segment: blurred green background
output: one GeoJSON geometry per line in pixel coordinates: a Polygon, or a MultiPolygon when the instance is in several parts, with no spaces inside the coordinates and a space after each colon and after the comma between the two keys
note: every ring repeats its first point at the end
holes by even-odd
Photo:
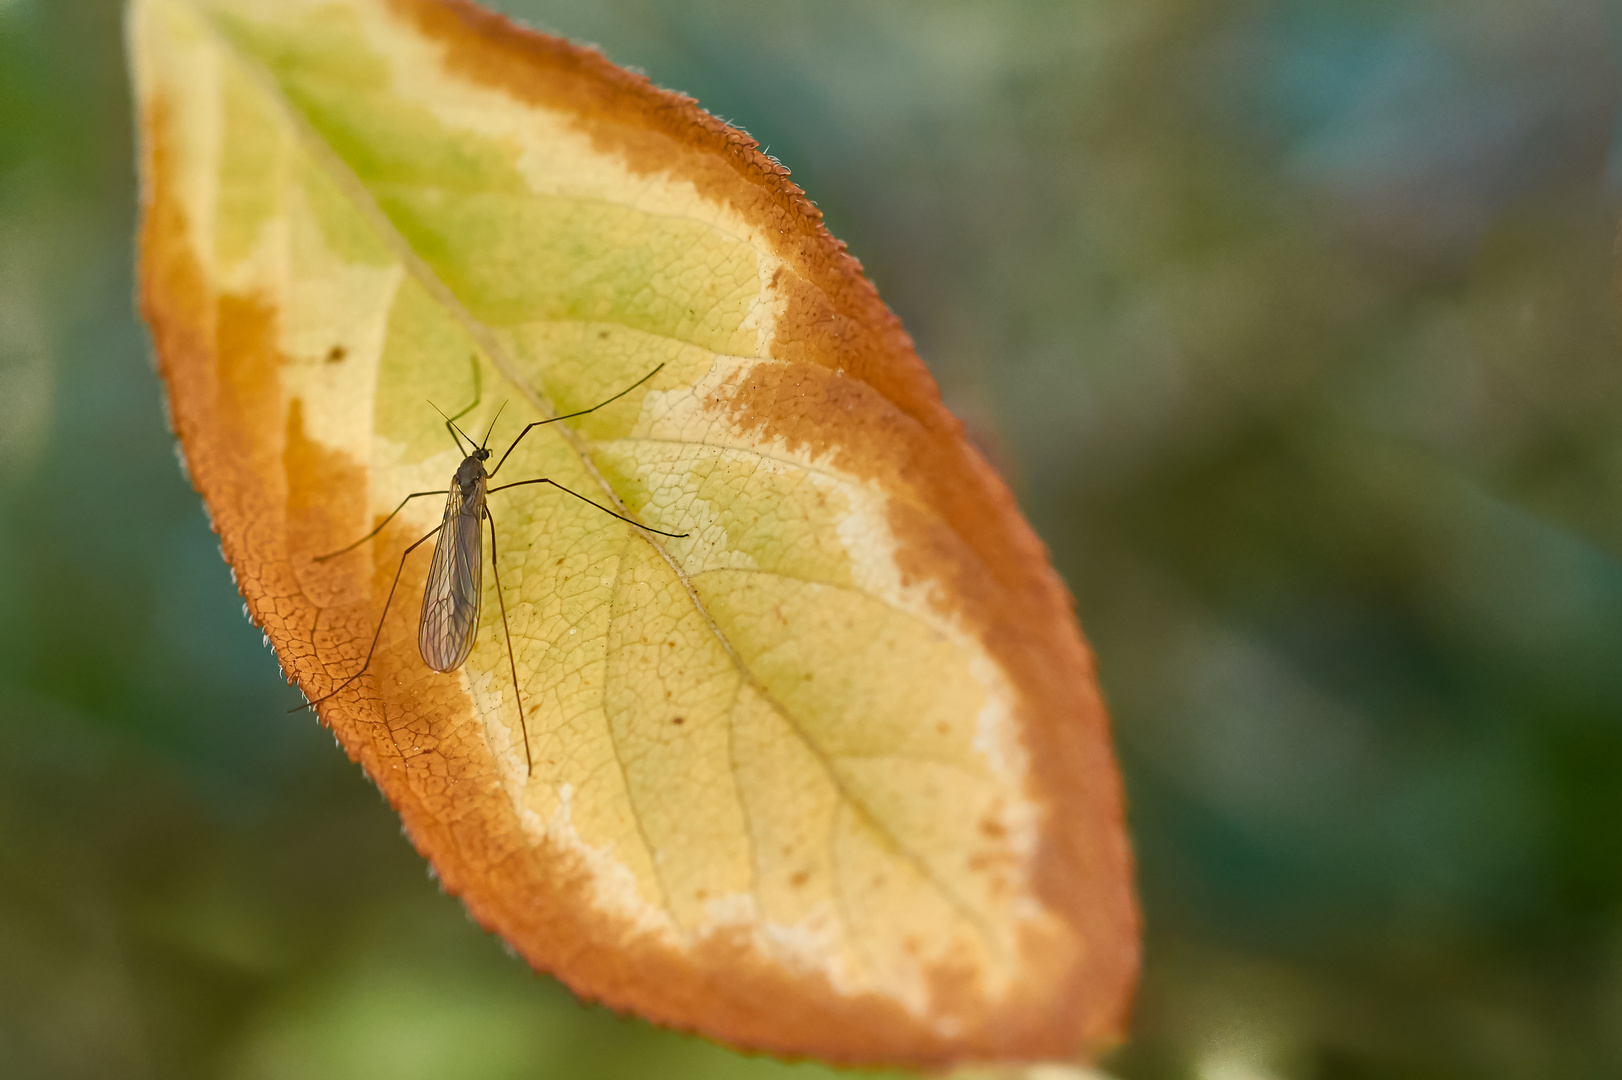
{"type": "MultiPolygon", "coordinates": [[[[603,49],[754,133],[816,199],[906,322],[951,403],[1008,475],[1076,595],[1115,714],[1148,919],[1147,968],[1133,1040],[1106,1064],[1123,1080],[1616,1077],[1622,1074],[1622,367],[1612,248],[1622,204],[1622,12],[1597,0],[841,0],[782,5],[750,0],[503,0],[501,9],[603,49]]],[[[477,930],[433,882],[376,792],[308,716],[247,621],[202,509],[177,467],[132,297],[132,148],[117,4],[111,0],[0,0],[0,1074],[26,1078],[813,1077],[828,1071],[743,1057],[578,1004],[477,930]]]]}

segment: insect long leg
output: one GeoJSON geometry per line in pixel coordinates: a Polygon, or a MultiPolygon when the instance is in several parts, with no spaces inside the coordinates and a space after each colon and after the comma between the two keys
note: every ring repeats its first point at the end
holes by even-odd
{"type": "Polygon", "coordinates": [[[458,420],[476,407],[480,402],[482,395],[481,373],[477,353],[470,353],[470,358],[475,392],[473,401],[467,406],[453,415],[447,418],[450,421],[458,420]]]}
{"type": "Polygon", "coordinates": [[[447,495],[447,490],[432,491],[413,493],[405,497],[399,505],[376,527],[370,532],[358,540],[347,546],[331,553],[314,558],[314,562],[323,562],[349,551],[377,535],[405,506],[411,499],[432,495],[447,495]]]}
{"type": "Polygon", "coordinates": [[[499,460],[495,468],[491,469],[489,475],[493,478],[499,471],[502,465],[521,439],[533,428],[570,419],[589,414],[614,402],[654,377],[666,365],[662,362],[646,375],[620,392],[593,407],[562,416],[531,423],[522,430],[499,460]]]}
{"type": "Polygon", "coordinates": [[[674,538],[686,537],[688,533],[674,533],[652,528],[607,508],[589,498],[574,491],[548,478],[540,478],[516,482],[487,489],[486,495],[515,487],[533,484],[544,484],[552,486],[589,504],[609,515],[643,530],[674,538]]]}
{"type": "Polygon", "coordinates": [[[487,505],[484,509],[485,518],[489,522],[491,531],[492,567],[508,650],[515,697],[526,754],[526,777],[532,773],[533,765],[525,715],[519,685],[500,579],[495,535],[496,527],[492,515],[487,505]]]}
{"type": "MultiPolygon", "coordinates": [[[[468,451],[462,445],[461,439],[467,436],[456,426],[455,421],[474,409],[480,402],[482,395],[481,373],[477,353],[470,353],[475,394],[472,403],[451,416],[440,415],[445,416],[447,430],[455,442],[459,453],[466,455],[468,451]]],[[[468,437],[468,443],[473,446],[473,440],[468,437]]]]}
{"type": "Polygon", "coordinates": [[[443,523],[410,545],[403,554],[389,592],[373,638],[364,662],[362,668],[325,695],[288,711],[290,713],[313,707],[333,697],[361,676],[368,668],[381,635],[387,613],[398,585],[407,558],[411,552],[428,540],[440,533],[444,527],[443,523]]]}

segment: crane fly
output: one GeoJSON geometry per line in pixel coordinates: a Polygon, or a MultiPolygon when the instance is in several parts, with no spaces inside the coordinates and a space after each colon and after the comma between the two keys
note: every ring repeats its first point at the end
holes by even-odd
{"type": "Polygon", "coordinates": [[[489,486],[519,442],[534,428],[586,415],[613,403],[654,377],[664,367],[662,363],[629,387],[590,408],[528,424],[488,472],[484,464],[493,454],[488,445],[500,408],[481,442],[476,443],[455,423],[480,403],[479,367],[474,359],[475,401],[453,416],[445,417],[446,427],[464,457],[448,489],[411,493],[370,532],[350,545],[313,560],[320,563],[351,551],[373,538],[414,499],[435,495],[447,496],[441,524],[405,548],[362,668],[324,695],[290,711],[314,707],[338,694],[368,670],[408,556],[419,546],[438,536],[427,577],[418,629],[419,653],[433,671],[448,672],[462,666],[470,654],[476,638],[481,602],[482,570],[482,530],[485,520],[490,524],[491,563],[507,646],[528,771],[533,766],[499,574],[494,521],[486,497],[496,492],[526,485],[549,485],[641,530],[675,538],[687,536],[644,526],[547,477],[489,486]]]}

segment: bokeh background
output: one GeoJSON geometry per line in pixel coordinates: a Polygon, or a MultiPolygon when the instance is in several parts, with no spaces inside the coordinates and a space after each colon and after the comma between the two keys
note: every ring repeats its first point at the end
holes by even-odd
{"type": "MultiPolygon", "coordinates": [[[[500,0],[500,9],[602,48],[757,135],[815,198],[906,322],[950,401],[1012,481],[1075,593],[1114,710],[1148,917],[1147,967],[1133,1040],[1105,1064],[1122,1080],[1615,1077],[1622,1074],[1622,364],[1613,247],[1622,206],[1622,11],[1596,0],[825,0],[500,0]]],[[[508,956],[437,889],[377,793],[307,714],[246,619],[199,502],[179,471],[132,299],[133,143],[115,0],[0,0],[0,1073],[27,1078],[829,1077],[829,1070],[744,1057],[579,1004],[508,956]]]]}

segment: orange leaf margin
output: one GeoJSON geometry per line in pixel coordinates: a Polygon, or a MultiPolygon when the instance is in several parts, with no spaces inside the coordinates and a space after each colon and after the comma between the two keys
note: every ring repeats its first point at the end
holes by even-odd
{"type": "MultiPolygon", "coordinates": [[[[391,0],[392,9],[444,48],[447,67],[471,81],[573,116],[600,149],[616,151],[638,175],[675,174],[757,226],[803,281],[781,317],[774,357],[791,363],[778,378],[752,378],[732,402],[736,421],[814,452],[838,448],[842,468],[863,476],[908,475],[934,516],[897,501],[891,514],[903,572],[913,579],[938,581],[1020,692],[1035,799],[1047,809],[1032,881],[1035,894],[1069,929],[1074,948],[1029,961],[1048,968],[990,1008],[949,971],[934,980],[933,996],[972,1021],[947,1032],[878,995],[847,996],[828,983],[763,961],[744,941],[711,938],[685,950],[629,934],[592,912],[583,871],[560,852],[532,845],[501,786],[469,700],[451,692],[367,700],[340,697],[321,707],[321,718],[396,807],[412,840],[479,923],[584,997],[744,1047],[847,1063],[948,1064],[966,1060],[1051,1059],[1090,1054],[1121,1038],[1139,964],[1139,928],[1120,782],[1109,744],[1108,719],[1069,597],[1003,482],[968,443],[901,326],[805,196],[748,136],[588,49],[518,27],[463,0],[391,0]]],[[[249,298],[214,292],[194,256],[170,165],[170,118],[159,100],[142,114],[144,211],[140,249],[141,307],[152,331],[186,464],[208,506],[254,623],[266,631],[285,667],[302,683],[315,668],[315,605],[293,571],[293,556],[364,480],[361,468],[305,440],[296,413],[283,429],[257,403],[278,398],[275,313],[249,298]]],[[[323,583],[330,594],[369,595],[370,576],[333,565],[323,583]]],[[[414,640],[387,641],[396,664],[414,663],[414,640]]]]}

